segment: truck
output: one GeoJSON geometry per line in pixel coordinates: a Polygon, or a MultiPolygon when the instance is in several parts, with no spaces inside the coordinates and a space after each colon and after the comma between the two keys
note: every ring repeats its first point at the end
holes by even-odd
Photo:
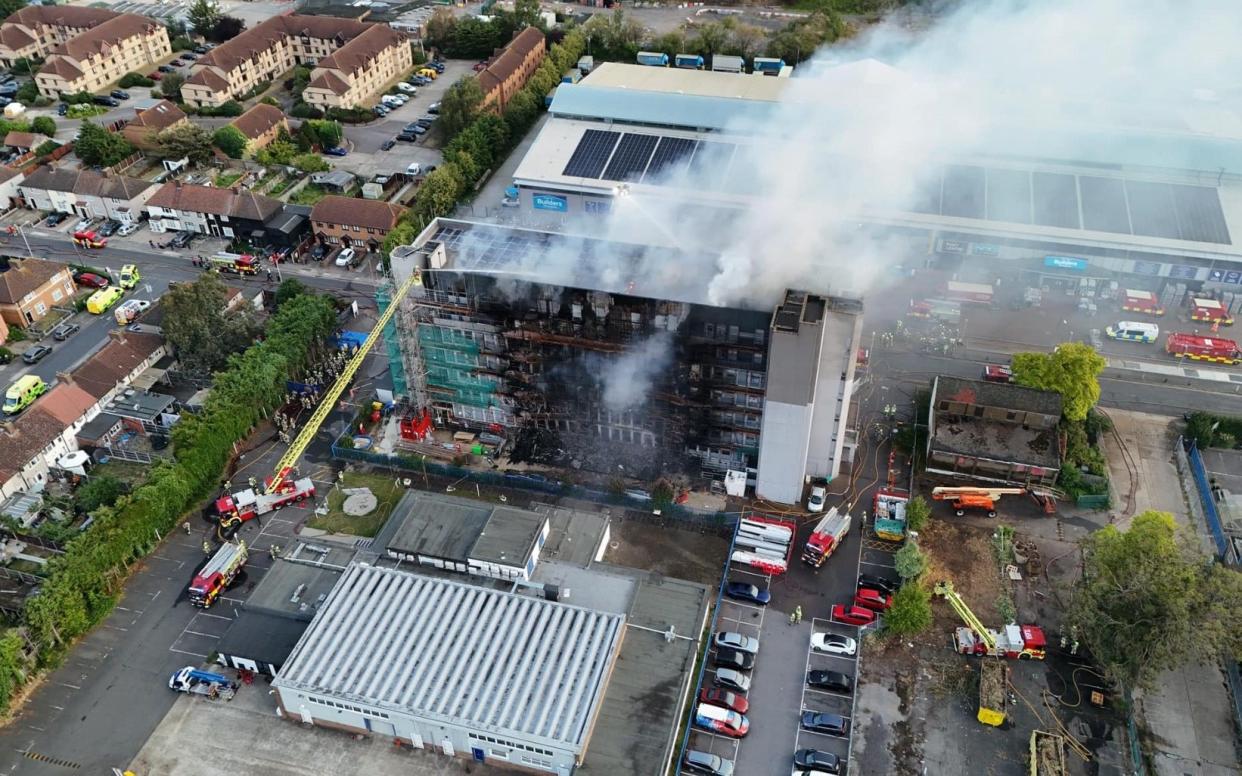
{"type": "Polygon", "coordinates": [[[880,540],[899,542],[904,541],[906,534],[906,506],[909,500],[909,494],[903,491],[885,488],[876,491],[873,501],[873,531],[880,540]]]}
{"type": "Polygon", "coordinates": [[[107,243],[107,239],[98,235],[94,231],[86,230],[80,230],[74,232],[72,236],[73,243],[80,247],[95,249],[101,249],[106,247],[107,243]]]}
{"type": "Polygon", "coordinates": [[[927,299],[923,300],[912,300],[907,315],[911,317],[937,320],[941,322],[955,325],[960,323],[961,315],[961,306],[959,302],[941,299],[927,299]]]}
{"type": "Polygon", "coordinates": [[[47,392],[49,386],[43,379],[35,375],[27,374],[17,379],[6,391],[3,406],[3,414],[8,415],[17,414],[30,405],[40,396],[47,392]]]}
{"type": "Polygon", "coordinates": [[[849,531],[851,520],[849,515],[840,511],[837,507],[833,507],[815,526],[805,545],[801,556],[803,561],[818,569],[835,551],[849,531]]]}
{"type": "Polygon", "coordinates": [[[988,284],[969,283],[954,281],[950,281],[945,284],[942,295],[944,299],[951,301],[989,304],[993,301],[994,292],[993,287],[988,284]]]}
{"type": "Polygon", "coordinates": [[[187,666],[172,673],[168,683],[169,688],[175,691],[193,695],[201,695],[211,700],[231,700],[235,695],[238,685],[223,675],[187,666]]]}
{"type": "Polygon", "coordinates": [[[236,578],[243,568],[248,558],[247,548],[244,541],[237,542],[224,542],[195,575],[188,590],[191,605],[205,609],[209,608],[236,578]]]}
{"type": "Polygon", "coordinates": [[[1191,313],[1190,317],[1192,321],[1223,325],[1232,325],[1234,321],[1226,306],[1217,300],[1205,298],[1191,298],[1191,313]]]}
{"type": "Polygon", "coordinates": [[[1179,358],[1186,358],[1226,364],[1235,364],[1242,363],[1242,354],[1237,343],[1233,340],[1182,333],[1170,333],[1166,342],[1166,352],[1179,358]]]}
{"type": "Polygon", "coordinates": [[[146,300],[130,299],[115,308],[114,313],[114,317],[117,323],[122,326],[130,324],[142,313],[151,307],[151,302],[146,300]]]}
{"type": "Polygon", "coordinates": [[[955,648],[959,654],[968,655],[991,656],[1012,659],[1045,659],[1047,640],[1042,628],[1035,625],[1025,625],[1009,624],[998,630],[985,627],[988,639],[981,638],[972,628],[960,626],[955,629],[954,636],[955,648]]]}
{"type": "Polygon", "coordinates": [[[635,62],[639,65],[663,67],[667,67],[669,63],[669,58],[667,54],[660,52],[654,52],[638,51],[635,62]]]}
{"type": "Polygon", "coordinates": [[[1121,301],[1121,310],[1128,312],[1134,312],[1147,314],[1155,316],[1164,316],[1165,308],[1160,305],[1159,299],[1153,292],[1130,289],[1123,289],[1121,301]]]}
{"type": "Polygon", "coordinates": [[[291,479],[282,477],[280,483],[275,492],[262,492],[252,488],[243,489],[232,494],[223,496],[215,501],[215,511],[219,520],[221,535],[226,537],[236,533],[242,523],[274,511],[292,503],[315,497],[315,487],[311,478],[291,479]]]}
{"type": "Polygon", "coordinates": [[[136,287],[141,279],[141,274],[135,264],[127,264],[121,267],[119,284],[123,290],[130,290],[136,287]]]}
{"type": "Polygon", "coordinates": [[[99,290],[93,293],[88,299],[86,305],[87,310],[92,314],[98,315],[104,313],[120,300],[124,292],[119,287],[111,286],[99,290]]]}
{"type": "Polygon", "coordinates": [[[987,511],[988,517],[996,517],[995,504],[1000,498],[1006,495],[1021,495],[1026,493],[1026,489],[1020,488],[949,487],[934,487],[932,493],[933,500],[949,500],[958,517],[965,515],[966,509],[982,509],[987,511]]]}
{"type": "Polygon", "coordinates": [[[239,254],[224,252],[219,252],[208,258],[208,268],[218,271],[241,275],[256,275],[260,268],[260,261],[255,257],[248,254],[239,254]]]}
{"type": "Polygon", "coordinates": [[[675,68],[702,70],[704,66],[704,57],[694,54],[676,54],[674,58],[674,64],[675,68]]]}

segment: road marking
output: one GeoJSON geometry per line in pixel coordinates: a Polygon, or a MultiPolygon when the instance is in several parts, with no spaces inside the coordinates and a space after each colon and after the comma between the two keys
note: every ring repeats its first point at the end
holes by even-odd
{"type": "Polygon", "coordinates": [[[29,759],[47,763],[70,769],[80,769],[81,765],[77,763],[70,761],[52,757],[28,750],[20,750],[22,755],[29,759]]]}
{"type": "Polygon", "coordinates": [[[885,568],[895,569],[895,565],[891,564],[881,563],[872,561],[860,560],[860,565],[865,565],[876,566],[880,567],[885,568]]]}
{"type": "Polygon", "coordinates": [[[183,634],[190,634],[219,640],[220,636],[191,630],[187,628],[183,630],[183,634]]]}
{"type": "Polygon", "coordinates": [[[201,616],[230,621],[234,618],[229,617],[220,615],[212,614],[205,612],[199,612],[197,616],[201,616]]]}
{"type": "Polygon", "coordinates": [[[207,656],[204,654],[196,653],[182,650],[169,646],[170,653],[171,652],[188,655],[200,658],[201,659],[206,659],[207,656]]]}
{"type": "Polygon", "coordinates": [[[81,688],[80,686],[62,682],[57,684],[61,686],[68,687],[75,690],[80,690],[81,688]]]}

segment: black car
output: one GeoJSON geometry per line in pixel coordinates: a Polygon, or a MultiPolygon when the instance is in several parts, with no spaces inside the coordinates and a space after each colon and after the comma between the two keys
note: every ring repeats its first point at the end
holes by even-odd
{"type": "Polygon", "coordinates": [[[165,64],[167,65],[161,65],[156,69],[162,73],[171,73],[176,71],[172,66],[165,64]]]}
{"type": "Polygon", "coordinates": [[[730,776],[733,772],[733,763],[709,752],[694,750],[688,750],[685,755],[683,771],[702,774],[709,776],[730,776]]]}
{"type": "Polygon", "coordinates": [[[30,364],[35,364],[52,352],[51,347],[43,345],[34,345],[23,353],[22,358],[25,363],[30,364]]]}
{"type": "Polygon", "coordinates": [[[110,96],[118,100],[127,100],[131,97],[129,93],[121,89],[117,89],[110,92],[110,96]]]}
{"type": "Polygon", "coordinates": [[[751,653],[735,649],[727,648],[717,650],[715,657],[715,664],[724,667],[742,670],[749,670],[753,669],[755,662],[755,655],[751,653]]]}
{"type": "Polygon", "coordinates": [[[120,223],[115,221],[111,220],[107,221],[96,230],[98,235],[104,237],[113,236],[120,227],[120,223]]]}
{"type": "Polygon", "coordinates": [[[840,672],[828,670],[812,670],[807,673],[807,684],[814,688],[843,693],[850,693],[852,688],[852,681],[848,676],[840,672]]]}
{"type": "Polygon", "coordinates": [[[328,249],[326,245],[322,244],[315,245],[310,254],[312,259],[316,261],[320,261],[327,255],[328,249]]]}
{"type": "Polygon", "coordinates": [[[899,586],[899,583],[890,579],[870,574],[859,574],[857,581],[857,589],[868,588],[879,590],[888,595],[894,594],[899,586]]]}
{"type": "Polygon", "coordinates": [[[423,117],[415,122],[416,125],[423,128],[428,129],[432,126],[435,120],[435,117],[423,117]]]}
{"type": "Polygon", "coordinates": [[[200,45],[194,48],[193,51],[196,54],[200,55],[205,54],[210,50],[209,47],[200,45]]]}
{"type": "Polygon", "coordinates": [[[846,736],[848,729],[848,722],[843,716],[835,714],[811,711],[804,711],[801,716],[801,724],[804,729],[836,736],[846,736]]]}
{"type": "Polygon", "coordinates": [[[387,151],[393,148],[396,143],[396,139],[390,139],[385,141],[381,145],[380,149],[383,151],[387,151]]]}
{"type": "Polygon", "coordinates": [[[416,142],[418,139],[418,135],[412,132],[405,132],[403,131],[396,136],[396,139],[403,142],[416,142]]]}
{"type": "Polygon", "coordinates": [[[198,54],[191,52],[184,52],[179,55],[181,59],[190,60],[197,60],[198,54]]]}
{"type": "Polygon", "coordinates": [[[813,749],[803,749],[796,752],[794,756],[794,762],[797,767],[810,769],[835,774],[840,773],[840,758],[835,754],[813,749]]]}
{"type": "Polygon", "coordinates": [[[46,226],[53,227],[57,226],[65,220],[66,214],[59,212],[54,212],[48,216],[45,222],[46,226]]]}
{"type": "Polygon", "coordinates": [[[64,103],[60,103],[57,108],[57,112],[59,116],[66,116],[69,108],[68,104],[64,103]]]}
{"type": "Polygon", "coordinates": [[[60,324],[53,329],[51,333],[53,338],[58,341],[64,341],[70,336],[79,331],[80,327],[77,323],[66,322],[60,324]]]}

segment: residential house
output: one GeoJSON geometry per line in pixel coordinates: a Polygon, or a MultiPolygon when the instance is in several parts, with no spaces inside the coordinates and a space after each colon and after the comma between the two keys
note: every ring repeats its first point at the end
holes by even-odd
{"type": "Polygon", "coordinates": [[[926,471],[974,481],[1026,485],[1049,485],[1055,482],[1061,466],[1059,428],[1063,402],[1059,394],[1008,384],[942,376],[935,377],[930,404],[926,471]]]}
{"type": "Polygon", "coordinates": [[[122,134],[131,144],[145,151],[155,150],[155,138],[160,132],[173,127],[190,124],[188,117],[180,107],[168,100],[161,100],[151,107],[137,112],[136,116],[123,127],[122,134]]]}
{"type": "Polygon", "coordinates": [[[384,25],[332,17],[289,14],[270,18],[217,47],[196,61],[191,74],[182,88],[183,101],[194,106],[218,106],[230,100],[236,100],[291,70],[296,65],[318,66],[322,61],[330,64],[327,72],[341,71],[347,74],[331,76],[344,82],[345,95],[354,96],[369,85],[380,84],[379,74],[402,61],[411,62],[408,41],[403,44],[406,51],[402,54],[384,25]],[[357,48],[358,56],[347,52],[344,62],[338,63],[330,57],[376,27],[380,32],[370,32],[357,48]]]}
{"type": "Polygon", "coordinates": [[[311,214],[312,230],[317,240],[326,244],[364,247],[373,252],[379,249],[388,233],[394,228],[406,208],[386,202],[337,196],[326,196],[313,206],[311,214]]]}
{"type": "Polygon", "coordinates": [[[363,106],[373,96],[381,92],[391,83],[411,70],[413,66],[412,51],[407,33],[397,31],[386,25],[376,23],[327,57],[320,60],[312,71],[310,80],[302,95],[305,102],[322,110],[334,107],[347,108],[363,106]]]}
{"type": "Polygon", "coordinates": [[[0,270],[0,317],[10,326],[24,328],[43,319],[54,306],[68,305],[73,298],[76,288],[71,272],[65,264],[37,259],[20,259],[10,258],[6,269],[0,270]]]}
{"type": "Polygon", "coordinates": [[[512,96],[522,89],[539,67],[546,54],[546,43],[544,34],[538,27],[528,27],[523,30],[493,58],[492,62],[477,76],[484,95],[481,106],[496,113],[502,113],[512,96]]]}
{"type": "Polygon", "coordinates": [[[26,153],[36,148],[49,138],[45,136],[27,132],[11,131],[5,137],[3,144],[10,149],[26,153]]]}
{"type": "Polygon", "coordinates": [[[43,166],[29,174],[17,188],[27,208],[68,213],[91,218],[109,218],[125,224],[137,222],[146,203],[157,190],[158,184],[147,180],[109,173],[43,166]]]}
{"type": "Polygon", "coordinates": [[[280,201],[244,190],[183,184],[176,180],[163,185],[146,204],[152,232],[187,231],[228,238],[242,238],[254,243],[280,247],[297,243],[306,222],[295,220],[292,224],[284,213],[284,204],[280,201]]]}
{"type": "Polygon", "coordinates": [[[118,16],[116,12],[103,8],[67,5],[30,5],[16,11],[0,23],[0,62],[6,67],[11,67],[20,60],[43,59],[49,56],[56,47],[79,35],[96,28],[118,16]]]}
{"type": "Polygon", "coordinates": [[[4,345],[8,341],[9,329],[7,322],[0,316],[0,346],[4,345]]]}
{"type": "Polygon", "coordinates": [[[171,54],[171,47],[166,27],[153,19],[135,14],[121,13],[69,38],[54,48],[34,78],[41,95],[51,98],[81,92],[97,92],[116,82],[127,73],[142,70],[171,54]]]}
{"type": "Polygon", "coordinates": [[[251,155],[274,141],[283,129],[287,134],[289,127],[284,112],[279,108],[263,103],[258,103],[247,111],[230,122],[230,126],[238,129],[247,140],[246,154],[251,155]]]}
{"type": "Polygon", "coordinates": [[[19,195],[19,187],[26,177],[21,171],[7,167],[0,166],[0,210],[7,210],[14,206],[19,195]]]}

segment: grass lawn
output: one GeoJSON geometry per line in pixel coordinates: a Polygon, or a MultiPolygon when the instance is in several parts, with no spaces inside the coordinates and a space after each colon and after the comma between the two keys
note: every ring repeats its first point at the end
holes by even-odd
{"type": "Polygon", "coordinates": [[[308,206],[313,205],[328,195],[328,192],[320,186],[310,183],[292,195],[288,201],[292,204],[308,206]]]}
{"type": "Polygon", "coordinates": [[[328,497],[329,511],[324,515],[316,515],[306,524],[311,528],[372,538],[385,522],[405,490],[397,485],[394,478],[387,474],[376,474],[360,472],[346,472],[340,487],[332,489],[328,497]],[[359,517],[346,515],[341,509],[346,496],[342,488],[368,487],[377,498],[377,508],[367,515],[359,517]]]}
{"type": "Polygon", "coordinates": [[[78,119],[94,117],[105,113],[109,110],[107,107],[90,104],[84,104],[82,103],[70,105],[66,114],[68,119],[78,119]]]}
{"type": "Polygon", "coordinates": [[[133,462],[116,459],[110,459],[106,463],[98,464],[91,470],[91,474],[95,476],[104,475],[111,476],[133,487],[139,486],[145,482],[149,474],[150,466],[133,462]]]}
{"type": "Polygon", "coordinates": [[[230,170],[219,173],[215,179],[215,186],[221,188],[227,188],[244,176],[244,170],[230,170]]]}

